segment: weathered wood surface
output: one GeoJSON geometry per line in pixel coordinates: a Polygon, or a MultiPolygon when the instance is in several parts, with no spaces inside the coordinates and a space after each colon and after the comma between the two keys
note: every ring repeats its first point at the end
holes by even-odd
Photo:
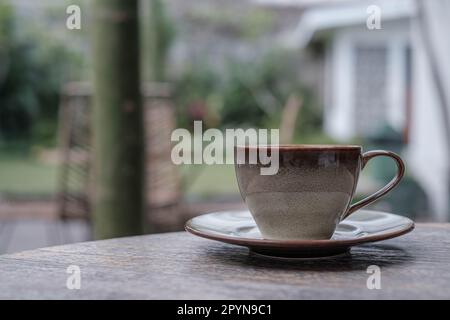
{"type": "Polygon", "coordinates": [[[287,262],[265,259],[249,255],[247,249],[198,238],[183,232],[90,242],[42,249],[9,255],[0,256],[0,298],[13,299],[29,298],[34,299],[317,299],[380,299],[403,298],[409,299],[450,298],[450,224],[419,224],[413,232],[400,238],[353,248],[350,256],[325,260],[287,262]],[[81,290],[67,290],[66,285],[67,275],[66,270],[69,265],[78,265],[81,269],[81,290]],[[368,276],[367,267],[371,265],[378,265],[381,269],[381,290],[368,290],[366,284],[368,276]]]}

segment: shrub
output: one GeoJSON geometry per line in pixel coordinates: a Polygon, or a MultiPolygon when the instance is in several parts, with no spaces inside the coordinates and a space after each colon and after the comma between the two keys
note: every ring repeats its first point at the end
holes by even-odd
{"type": "Polygon", "coordinates": [[[56,130],[60,88],[64,77],[70,56],[69,51],[62,45],[54,41],[49,41],[45,36],[39,37],[34,33],[33,37],[27,35],[23,30],[24,21],[19,20],[22,33],[18,33],[18,20],[11,6],[2,1],[0,8],[0,142],[20,139],[31,142],[50,143],[54,140],[56,130]]]}
{"type": "Polygon", "coordinates": [[[312,91],[302,86],[297,80],[295,58],[295,54],[288,52],[272,52],[252,61],[242,61],[230,60],[221,69],[202,65],[194,65],[186,70],[176,83],[176,97],[180,126],[189,127],[189,123],[196,119],[190,115],[190,108],[193,103],[200,105],[206,110],[202,113],[207,119],[211,119],[211,113],[216,120],[216,125],[223,128],[230,127],[279,127],[281,112],[290,95],[295,94],[302,97],[304,102],[297,125],[296,135],[304,135],[321,131],[322,121],[322,112],[312,91]]]}

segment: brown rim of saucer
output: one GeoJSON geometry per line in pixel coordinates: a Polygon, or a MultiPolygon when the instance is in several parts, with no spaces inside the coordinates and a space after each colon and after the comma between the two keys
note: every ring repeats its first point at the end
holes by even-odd
{"type": "Polygon", "coordinates": [[[280,144],[278,145],[238,145],[234,147],[237,149],[275,149],[275,148],[283,150],[309,150],[313,151],[320,150],[336,150],[343,151],[350,150],[357,151],[355,150],[361,151],[363,146],[355,145],[345,145],[315,144],[280,144]]]}
{"type": "Polygon", "coordinates": [[[407,227],[403,229],[393,231],[383,234],[368,236],[364,238],[360,238],[340,240],[334,239],[312,240],[282,240],[260,239],[255,239],[230,236],[195,230],[190,225],[192,219],[185,224],[185,230],[200,237],[212,240],[220,241],[232,244],[251,247],[282,248],[315,248],[338,247],[346,247],[371,242],[385,240],[400,236],[410,232],[414,229],[415,224],[412,220],[407,227]]]}

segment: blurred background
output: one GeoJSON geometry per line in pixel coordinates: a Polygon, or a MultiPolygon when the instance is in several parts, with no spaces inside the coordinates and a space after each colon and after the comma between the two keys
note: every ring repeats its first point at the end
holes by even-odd
{"type": "MultiPolygon", "coordinates": [[[[98,0],[72,1],[50,0],[0,0],[0,254],[22,250],[98,238],[92,227],[100,200],[94,196],[108,179],[97,179],[102,168],[108,166],[108,154],[94,158],[96,148],[93,138],[96,132],[105,142],[113,133],[106,123],[114,118],[93,117],[95,107],[106,115],[101,99],[109,94],[102,84],[105,70],[136,78],[141,85],[140,96],[144,166],[137,174],[143,175],[143,232],[181,231],[188,218],[207,212],[244,207],[231,165],[194,165],[174,166],[170,159],[171,148],[170,135],[175,128],[193,129],[193,120],[202,120],[206,128],[281,128],[281,143],[350,143],[363,145],[364,149],[389,149],[401,154],[407,165],[407,173],[400,186],[373,206],[422,221],[448,221],[450,217],[450,41],[446,33],[449,28],[450,1],[380,0],[361,1],[339,0],[135,0],[139,33],[105,27],[93,6],[98,0]],[[137,45],[139,64],[131,66],[118,63],[104,64],[111,57],[134,53],[130,45],[137,45]],[[68,5],[77,5],[81,10],[81,29],[68,29],[68,5]],[[139,73],[131,72],[137,65],[139,73]]],[[[389,181],[396,171],[390,160],[377,159],[366,168],[358,186],[357,199],[372,193],[389,181]]],[[[100,8],[119,8],[125,0],[102,1],[100,8]]],[[[132,196],[121,199],[124,210],[136,207],[132,196]]],[[[130,187],[116,179],[111,185],[117,193],[130,187]]],[[[108,236],[123,236],[117,226],[108,236]]],[[[100,221],[117,221],[103,213],[100,221]]],[[[118,213],[122,217],[133,216],[133,212],[118,213]]],[[[114,85],[106,88],[115,93],[114,85]]],[[[120,171],[120,162],[114,167],[120,171]]]]}

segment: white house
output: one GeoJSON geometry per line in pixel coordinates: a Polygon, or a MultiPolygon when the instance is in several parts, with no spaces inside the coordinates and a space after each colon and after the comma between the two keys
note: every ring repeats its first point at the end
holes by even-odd
{"type": "Polygon", "coordinates": [[[440,0],[431,1],[417,0],[368,0],[353,1],[257,0],[261,4],[295,6],[302,8],[297,29],[286,33],[283,43],[290,45],[294,44],[302,48],[314,40],[326,39],[324,107],[325,130],[336,139],[346,141],[354,137],[371,135],[387,124],[405,135],[407,166],[427,193],[436,220],[444,221],[450,219],[449,197],[450,171],[450,39],[447,34],[450,29],[450,1],[440,0]]]}

